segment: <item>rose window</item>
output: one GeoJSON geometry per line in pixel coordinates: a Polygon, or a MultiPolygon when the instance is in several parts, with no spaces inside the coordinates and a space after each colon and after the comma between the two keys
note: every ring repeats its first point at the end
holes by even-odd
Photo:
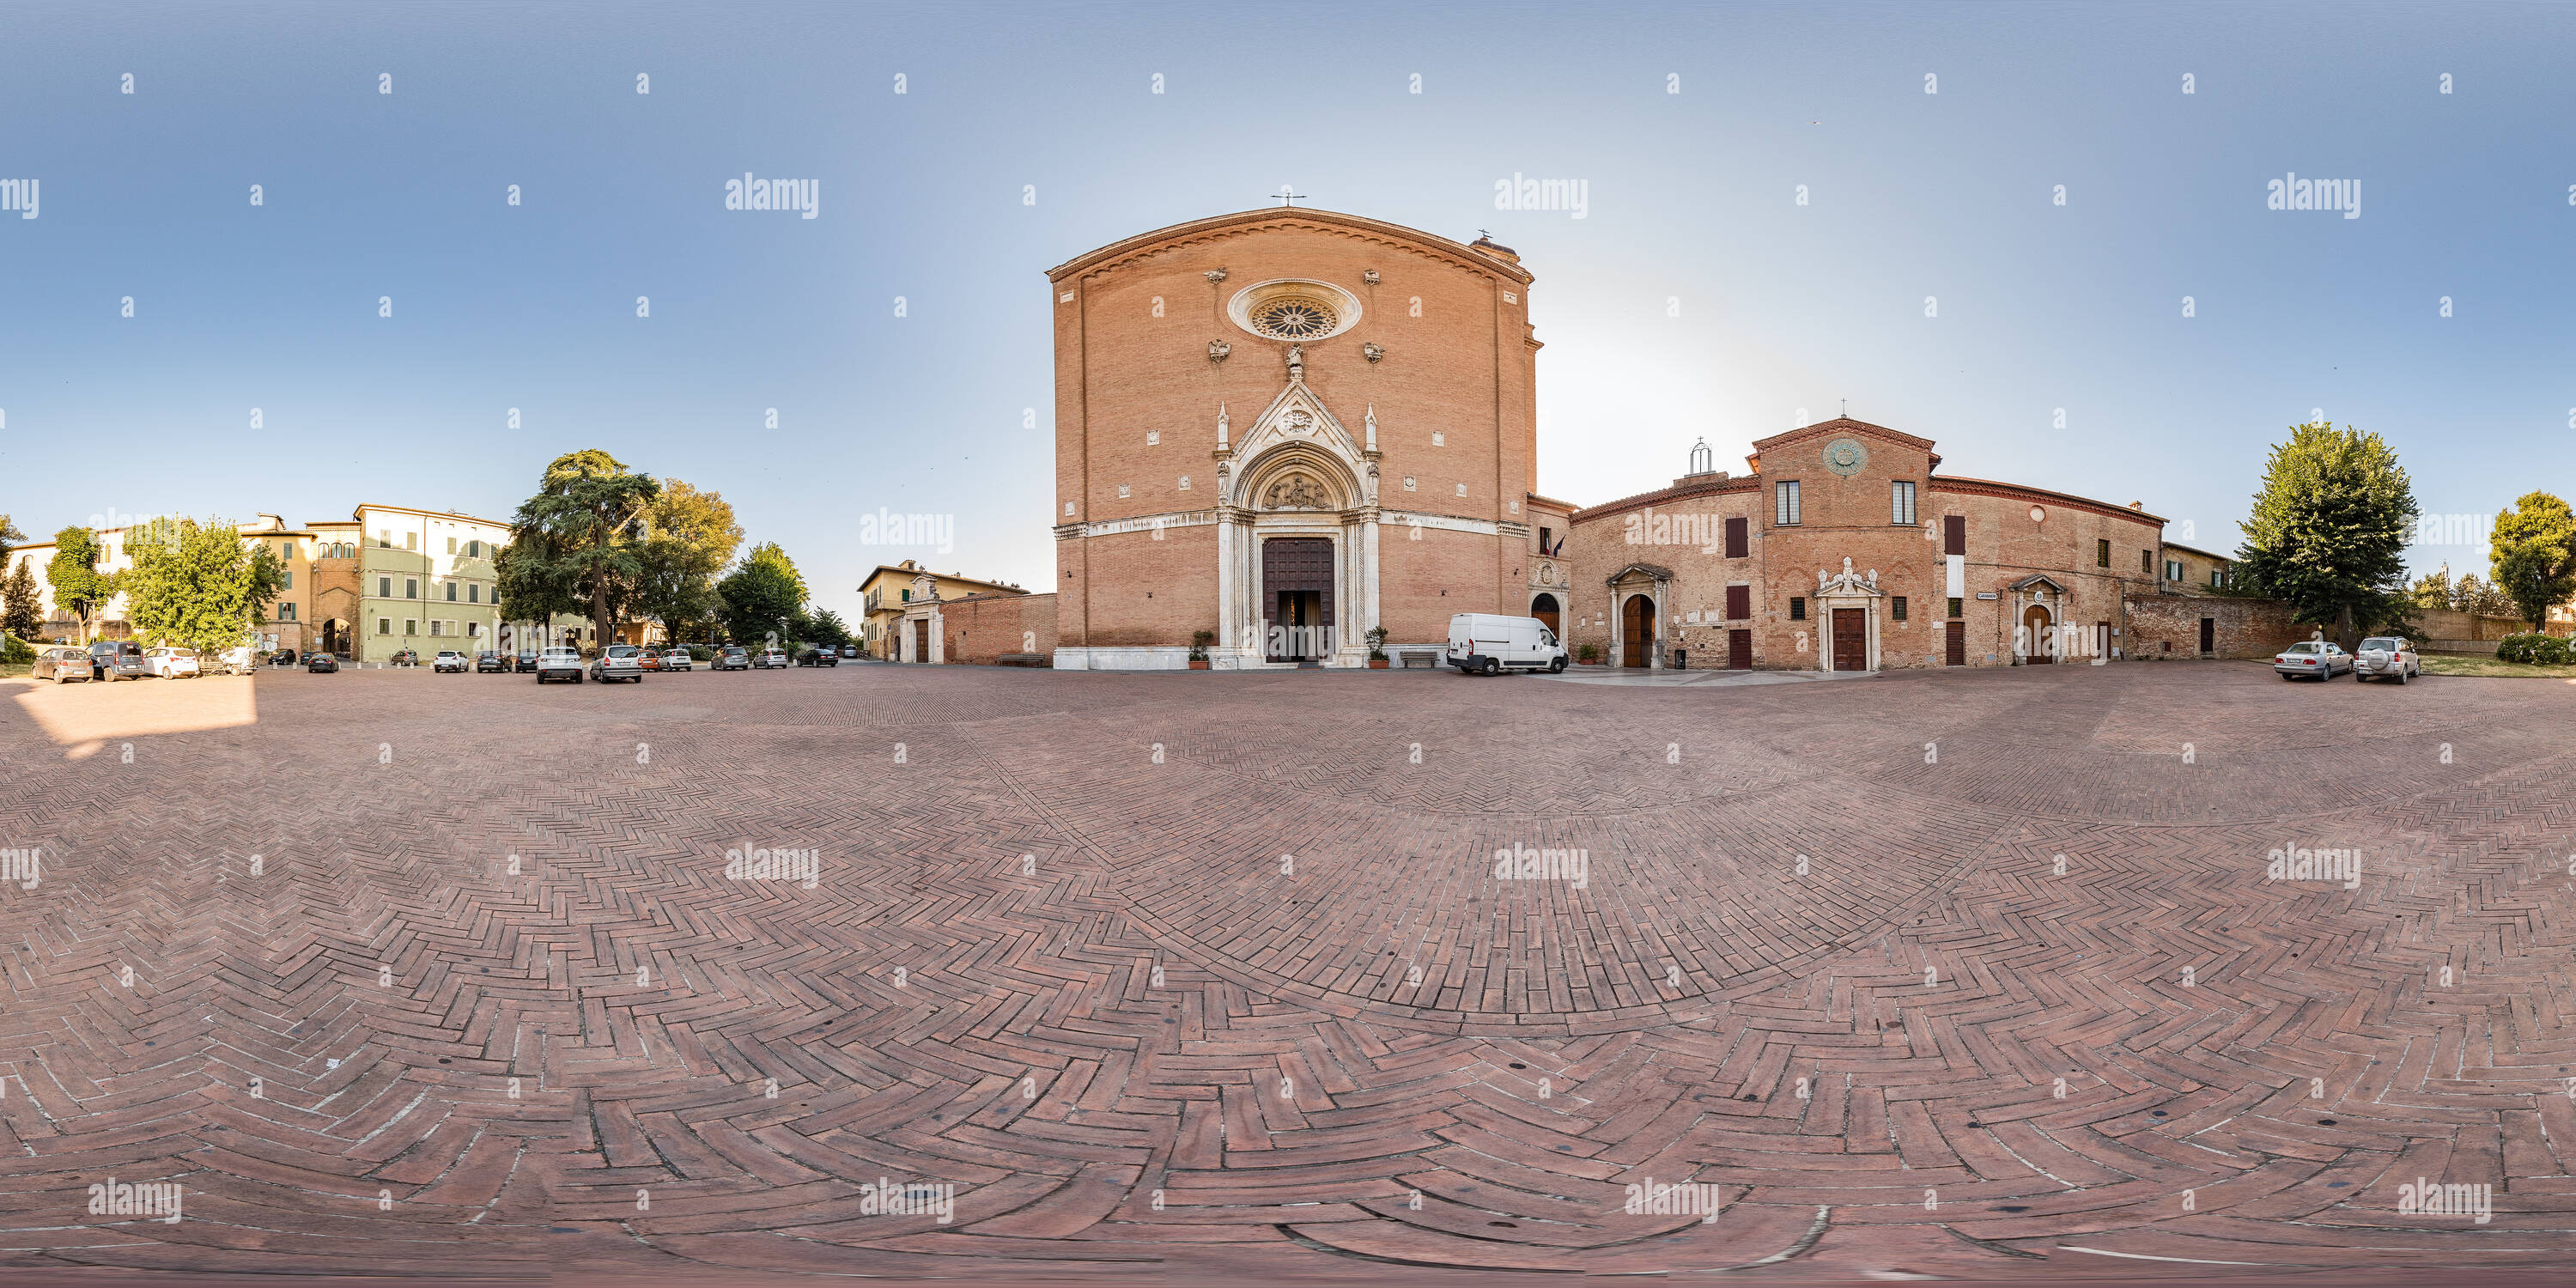
{"type": "Polygon", "coordinates": [[[1266,303],[1254,316],[1255,329],[1264,335],[1277,339],[1300,340],[1322,337],[1334,332],[1336,319],[1332,310],[1321,302],[1303,298],[1289,298],[1266,303]]]}

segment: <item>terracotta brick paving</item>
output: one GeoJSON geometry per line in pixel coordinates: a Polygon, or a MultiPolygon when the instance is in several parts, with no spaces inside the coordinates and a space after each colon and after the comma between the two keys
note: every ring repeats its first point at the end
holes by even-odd
{"type": "Polygon", "coordinates": [[[0,890],[0,1266],[325,1274],[576,1275],[725,1283],[798,1270],[995,1282],[1446,1279],[1440,1268],[1601,1274],[1732,1269],[1749,1282],[1918,1274],[1978,1278],[2491,1276],[2576,1263],[2576,985],[2571,985],[2576,685],[2438,678],[2407,686],[2285,684],[2250,664],[1961,671],[1806,685],[1632,688],[1446,674],[1118,675],[873,666],[538,688],[530,678],[372,671],[57,688],[0,683],[0,848],[41,850],[38,884],[0,890]],[[180,1222],[87,1211],[89,1185],[180,1182],[180,1222]],[[2401,1184],[2491,1185],[2491,1219],[2400,1211],[2401,1184]],[[2266,880],[2268,850],[2358,850],[2358,880],[2266,880]],[[727,850],[813,852],[816,880],[727,878],[727,850]],[[1629,1185],[1697,1183],[1721,1214],[1624,1212],[1629,1185]],[[878,1184],[952,1186],[949,1214],[876,1211],[878,1184]],[[1493,856],[1526,852],[1545,877],[1496,879],[1493,856]]]}

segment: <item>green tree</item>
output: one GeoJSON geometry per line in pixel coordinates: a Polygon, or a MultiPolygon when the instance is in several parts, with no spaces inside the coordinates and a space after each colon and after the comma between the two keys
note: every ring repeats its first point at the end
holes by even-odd
{"type": "Polygon", "coordinates": [[[747,558],[739,569],[716,585],[721,617],[731,637],[740,642],[758,642],[781,632],[794,633],[793,620],[800,615],[801,593],[789,573],[777,560],[747,558]]]}
{"type": "Polygon", "coordinates": [[[127,597],[126,619],[134,624],[134,633],[155,643],[180,644],[212,652],[234,647],[256,626],[285,578],[285,569],[265,546],[243,547],[239,527],[219,520],[156,519],[125,530],[125,557],[135,565],[118,582],[127,597]]]}
{"type": "Polygon", "coordinates": [[[807,618],[809,630],[808,639],[815,643],[836,648],[851,644],[853,640],[845,622],[834,612],[828,609],[817,609],[807,618]]]}
{"type": "Polygon", "coordinates": [[[52,589],[53,604],[71,614],[80,624],[80,643],[90,643],[98,615],[117,591],[117,576],[96,569],[107,553],[92,530],[76,525],[63,528],[55,536],[55,554],[48,566],[47,580],[52,589]]]}
{"type": "Polygon", "coordinates": [[[2491,576],[2493,584],[2511,598],[2520,617],[2538,631],[2545,627],[2548,610],[2576,596],[2576,518],[2566,501],[2540,490],[2521,496],[2514,507],[2498,513],[2491,536],[2491,576]]]}
{"type": "Polygon", "coordinates": [[[2250,516],[2242,526],[2246,536],[2235,570],[2251,589],[2292,605],[2296,622],[2331,626],[2343,647],[2354,648],[2362,632],[2402,624],[2407,607],[2402,558],[2419,512],[2407,474],[2380,435],[2313,423],[2292,427],[2290,440],[2275,446],[2250,516]]]}
{"type": "Polygon", "coordinates": [[[699,490],[681,480],[665,479],[659,496],[646,508],[633,605],[635,617],[659,623],[668,639],[679,640],[685,628],[712,618],[716,609],[715,578],[732,558],[743,537],[730,505],[716,492],[699,490]]]}
{"type": "Polygon", "coordinates": [[[8,514],[0,514],[0,561],[4,561],[15,543],[23,542],[25,538],[24,533],[17,529],[8,514]]]}
{"type": "Polygon", "coordinates": [[[507,619],[547,622],[557,613],[587,615],[601,644],[612,639],[622,611],[632,602],[643,567],[641,550],[646,538],[646,513],[662,489],[651,476],[633,474],[605,450],[587,449],[560,456],[547,467],[538,493],[521,504],[514,517],[512,539],[496,561],[496,587],[507,619]]]}
{"type": "Polygon", "coordinates": [[[6,578],[0,580],[0,633],[33,642],[42,628],[45,617],[28,561],[22,559],[14,565],[6,578]]]}
{"type": "Polygon", "coordinates": [[[2452,608],[2453,586],[2446,564],[2435,572],[2424,574],[2409,588],[2408,598],[2413,607],[2423,610],[2446,610],[2452,608]]]}
{"type": "Polygon", "coordinates": [[[810,598],[808,586],[795,564],[775,542],[765,542],[754,545],[745,556],[745,565],[767,563],[778,568],[793,586],[797,602],[800,606],[810,598]]]}

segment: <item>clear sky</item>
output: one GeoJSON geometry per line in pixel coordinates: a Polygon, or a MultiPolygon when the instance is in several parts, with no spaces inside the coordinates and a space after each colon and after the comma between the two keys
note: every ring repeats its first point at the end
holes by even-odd
{"type": "MultiPolygon", "coordinates": [[[[1540,490],[1580,505],[1668,483],[1703,436],[1734,469],[1752,440],[1837,411],[1938,440],[1946,470],[2148,505],[2175,540],[2231,551],[2269,444],[2313,411],[2390,437],[2429,513],[2490,514],[2528,488],[2575,488],[2576,8],[2565,5],[1236,5],[84,4],[0,8],[0,179],[39,180],[38,218],[0,210],[0,507],[35,539],[96,514],[344,517],[362,501],[507,517],[554,455],[589,446],[728,497],[752,540],[780,541],[827,605],[850,615],[867,568],[896,560],[1051,589],[1052,395],[1047,267],[1139,231],[1272,202],[1277,191],[1468,241],[1487,228],[1538,276],[1540,490]],[[877,510],[955,515],[954,550],[858,546],[853,518],[877,510]],[[817,181],[818,217],[724,209],[724,180],[745,174],[817,181]],[[2288,175],[2359,182],[2360,215],[2266,209],[2267,182],[2288,175]],[[1496,210],[1495,182],[1517,175],[1583,182],[1584,211],[1496,210]]],[[[2480,548],[2416,549],[2416,566],[2485,571],[2480,548]]]]}

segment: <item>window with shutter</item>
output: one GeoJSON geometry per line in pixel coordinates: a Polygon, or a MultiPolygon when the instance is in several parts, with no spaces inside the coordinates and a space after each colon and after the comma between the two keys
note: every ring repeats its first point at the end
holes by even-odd
{"type": "Polygon", "coordinates": [[[1750,587],[1742,585],[1727,586],[1725,604],[1727,620],[1743,620],[1751,617],[1750,600],[1750,587]]]}
{"type": "Polygon", "coordinates": [[[1726,558],[1743,558],[1749,555],[1748,520],[1740,516],[1726,519],[1725,526],[1724,549],[1726,558]]]}
{"type": "Polygon", "coordinates": [[[2106,568],[2110,566],[2110,542],[2106,539],[2097,539],[2097,566],[2106,568]]]}
{"type": "Polygon", "coordinates": [[[1775,486],[1775,524],[1780,525],[1795,525],[1800,523],[1800,485],[1797,480],[1780,481],[1775,486]]]}
{"type": "Polygon", "coordinates": [[[1944,555],[1964,555],[1966,551],[1966,518],[1962,515],[1949,515],[1944,517],[1944,555]]]}

